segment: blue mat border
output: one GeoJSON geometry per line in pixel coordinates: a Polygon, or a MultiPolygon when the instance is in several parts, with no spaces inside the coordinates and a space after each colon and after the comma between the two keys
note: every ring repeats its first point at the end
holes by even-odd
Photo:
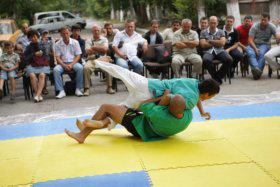
{"type": "MultiPolygon", "coordinates": [[[[76,118],[65,118],[63,119],[52,120],[46,122],[32,123],[12,125],[4,125],[0,126],[0,140],[7,140],[11,139],[24,138],[38,136],[45,136],[55,134],[59,134],[63,133],[65,128],[66,128],[72,131],[77,131],[78,129],[75,125],[76,118]]],[[[232,106],[210,107],[205,107],[205,111],[211,112],[212,120],[233,119],[246,118],[267,117],[276,116],[280,116],[280,103],[266,103],[264,104],[243,105],[237,106],[232,106]]],[[[197,109],[193,110],[193,122],[205,121],[201,117],[197,109]]],[[[84,116],[80,118],[82,120],[87,118],[91,118],[91,116],[84,116]]],[[[121,125],[116,127],[121,128],[121,125]]]]}

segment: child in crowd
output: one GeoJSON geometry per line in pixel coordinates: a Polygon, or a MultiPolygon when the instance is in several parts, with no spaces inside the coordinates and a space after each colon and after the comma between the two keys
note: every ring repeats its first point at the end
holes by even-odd
{"type": "Polygon", "coordinates": [[[4,80],[10,79],[11,88],[10,95],[10,100],[14,100],[15,98],[15,89],[16,85],[15,78],[17,75],[17,71],[19,64],[20,58],[18,54],[14,53],[14,46],[12,42],[8,42],[8,41],[4,43],[3,52],[2,56],[0,58],[0,99],[2,99],[3,94],[3,90],[4,80]]]}

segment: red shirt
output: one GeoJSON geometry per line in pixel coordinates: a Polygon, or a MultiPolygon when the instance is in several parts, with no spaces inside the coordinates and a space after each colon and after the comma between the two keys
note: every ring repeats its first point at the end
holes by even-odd
{"type": "Polygon", "coordinates": [[[236,28],[238,32],[239,36],[239,42],[244,45],[247,46],[248,44],[248,42],[249,32],[253,24],[251,24],[249,28],[245,28],[243,25],[243,24],[240,25],[236,27],[236,28]]]}

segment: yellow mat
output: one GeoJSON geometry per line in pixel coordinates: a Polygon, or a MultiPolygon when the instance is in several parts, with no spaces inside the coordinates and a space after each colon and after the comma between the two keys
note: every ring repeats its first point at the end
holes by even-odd
{"type": "Polygon", "coordinates": [[[90,136],[84,144],[78,144],[63,134],[10,140],[0,141],[0,186],[18,185],[29,186],[38,182],[84,176],[90,176],[143,170],[147,171],[154,186],[269,186],[280,186],[280,163],[279,159],[280,151],[280,117],[226,120],[193,123],[186,131],[166,140],[147,143],[131,138],[125,129],[117,129],[110,132],[106,131],[97,131],[90,136]]]}

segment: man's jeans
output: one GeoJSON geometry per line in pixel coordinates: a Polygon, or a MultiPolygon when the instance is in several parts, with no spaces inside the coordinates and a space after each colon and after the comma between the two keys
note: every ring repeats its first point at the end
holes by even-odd
{"type": "MultiPolygon", "coordinates": [[[[56,91],[60,91],[64,90],[62,78],[62,74],[65,72],[62,66],[60,65],[56,65],[53,71],[55,83],[55,87],[56,91]]],[[[77,63],[73,65],[73,70],[75,71],[76,75],[76,88],[78,89],[82,89],[83,87],[83,66],[79,63],[77,63]]],[[[64,64],[68,64],[70,63],[66,63],[64,64]]]]}
{"type": "Polygon", "coordinates": [[[270,46],[271,45],[261,44],[263,45],[259,45],[255,46],[260,50],[258,57],[256,54],[254,50],[250,45],[248,46],[247,47],[247,51],[248,61],[252,69],[258,68],[262,71],[263,71],[265,64],[265,59],[264,55],[265,55],[268,50],[269,52],[270,46]]]}
{"type": "Polygon", "coordinates": [[[130,60],[125,60],[122,58],[116,57],[116,64],[124,68],[129,69],[129,66],[127,65],[131,65],[133,69],[133,71],[139,74],[142,74],[143,72],[143,65],[142,61],[138,57],[134,57],[130,60]]]}

